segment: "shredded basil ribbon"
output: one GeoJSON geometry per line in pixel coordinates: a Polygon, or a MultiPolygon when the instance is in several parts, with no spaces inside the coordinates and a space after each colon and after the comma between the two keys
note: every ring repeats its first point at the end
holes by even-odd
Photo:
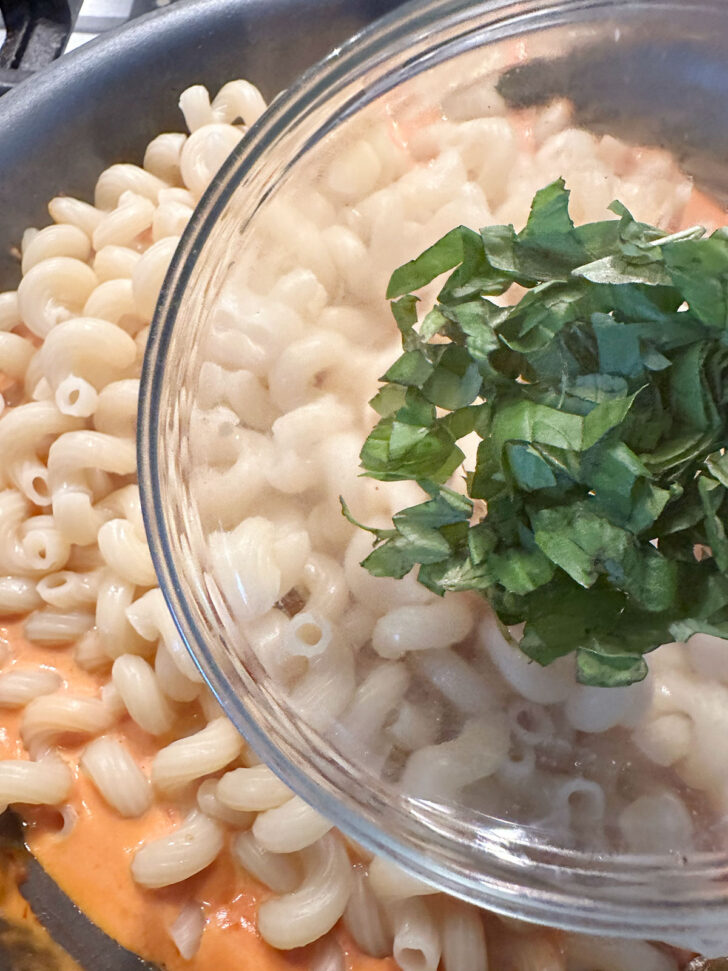
{"type": "MultiPolygon", "coordinates": [[[[728,509],[728,412],[728,229],[706,237],[702,227],[671,235],[638,221],[617,201],[610,208],[619,218],[575,227],[568,213],[569,194],[561,179],[537,192],[524,230],[502,225],[476,231],[460,226],[392,275],[387,294],[402,337],[403,353],[382,377],[382,387],[371,403],[381,417],[360,452],[364,474],[383,481],[414,480],[430,498],[393,516],[392,529],[373,529],[375,549],[362,563],[375,576],[402,577],[416,566],[418,581],[439,595],[455,590],[477,590],[488,600],[504,625],[526,622],[520,648],[541,665],[575,651],[578,681],[595,686],[625,685],[643,679],[648,671],[643,655],[664,643],[702,631],[728,638],[728,541],[724,526],[728,509]],[[457,441],[474,431],[480,438],[475,468],[463,473],[461,493],[444,485],[465,460],[457,441]],[[433,308],[420,322],[415,291],[451,270],[433,308]],[[505,293],[514,283],[527,290],[515,305],[504,307],[487,298],[505,293]]],[[[343,514],[355,521],[342,498],[343,514]]]]}

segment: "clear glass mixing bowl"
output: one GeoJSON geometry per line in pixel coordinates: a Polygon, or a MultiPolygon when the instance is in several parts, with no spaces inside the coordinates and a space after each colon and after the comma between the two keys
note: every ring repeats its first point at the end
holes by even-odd
{"type": "Polygon", "coordinates": [[[724,2],[583,0],[466,3],[436,0],[408,5],[338,49],[278,98],[220,171],[194,215],[167,278],[149,340],[141,399],[139,463],[147,527],[157,572],[180,632],[225,711],[258,752],[293,789],[358,841],[439,888],[503,913],[567,928],[667,940],[710,954],[728,951],[728,845],[719,782],[701,783],[683,767],[688,745],[719,730],[724,690],[693,648],[664,648],[655,653],[649,681],[629,689],[575,689],[569,662],[546,671],[527,666],[471,597],[465,610],[478,614],[479,633],[445,638],[450,648],[381,658],[370,646],[372,625],[399,595],[422,605],[423,590],[367,580],[351,550],[345,571],[335,560],[355,531],[340,518],[335,492],[343,492],[356,512],[402,508],[366,489],[354,472],[367,407],[395,333],[384,295],[387,274],[458,222],[479,220],[484,207],[523,224],[532,191],[563,172],[574,189],[575,217],[623,192],[637,213],[676,224],[692,190],[689,175],[716,200],[723,197],[728,129],[728,9],[724,2]],[[676,677],[687,699],[718,690],[714,723],[701,722],[687,701],[677,702],[676,677]],[[653,723],[660,712],[674,716],[672,750],[653,723]],[[481,193],[463,189],[463,165],[471,184],[484,164],[490,167],[481,193]],[[507,739],[497,771],[485,767],[487,749],[507,739]],[[356,406],[335,408],[356,385],[356,406]],[[398,197],[377,191],[398,181],[398,197]],[[289,417],[303,403],[305,422],[289,417]],[[457,756],[471,768],[453,771],[457,756]]]}

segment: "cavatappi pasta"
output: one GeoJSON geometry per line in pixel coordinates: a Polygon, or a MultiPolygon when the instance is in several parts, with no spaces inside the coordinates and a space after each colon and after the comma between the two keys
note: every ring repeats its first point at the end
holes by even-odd
{"type": "MultiPolygon", "coordinates": [[[[163,926],[165,940],[129,937],[122,891],[105,929],[169,967],[227,968],[249,948],[255,968],[287,969],[283,952],[305,946],[309,971],[505,971],[677,971],[678,953],[648,942],[615,942],[534,929],[455,902],[349,844],[256,759],[210,697],[174,626],[156,582],[144,534],[135,472],[135,418],[142,355],[159,289],[180,234],[213,173],[265,105],[252,84],[233,80],[211,100],[203,86],[188,89],[180,102],[190,134],[163,133],[150,143],[141,165],[115,164],[98,179],[93,204],[59,195],[48,205],[53,225],[24,234],[19,289],[0,295],[0,613],[0,720],[8,727],[0,747],[0,806],[18,804],[31,823],[30,843],[50,860],[88,831],[105,866],[132,867],[124,885],[163,926]],[[46,820],[30,806],[67,807],[70,826],[34,843],[46,820]],[[230,924],[227,895],[242,909],[230,924]]],[[[554,175],[567,176],[579,220],[598,215],[616,195],[653,223],[677,225],[692,188],[668,158],[570,128],[568,106],[559,103],[533,116],[458,111],[398,140],[385,131],[361,133],[332,158],[316,192],[299,204],[277,198],[268,215],[270,253],[252,290],[243,263],[210,338],[191,438],[200,514],[211,531],[212,571],[235,617],[270,677],[287,687],[293,706],[319,731],[337,730],[341,751],[363,739],[379,765],[399,764],[403,787],[419,795],[478,792],[481,783],[532,815],[529,793],[537,789],[566,831],[600,827],[615,782],[559,765],[553,736],[631,731],[647,765],[670,769],[721,809],[727,800],[725,754],[709,743],[728,719],[728,670],[713,638],[694,638],[688,651],[664,649],[652,663],[650,684],[611,693],[608,711],[574,681],[568,662],[543,669],[530,665],[503,639],[484,605],[467,596],[439,602],[415,582],[376,580],[358,567],[369,543],[338,514],[339,493],[368,521],[386,518],[412,490],[407,484],[380,491],[357,476],[357,453],[372,420],[366,406],[396,342],[386,309],[373,309],[391,269],[456,223],[521,222],[534,189],[554,175]],[[428,679],[458,731],[442,738],[437,710],[425,719],[409,694],[414,677],[428,679]],[[281,600],[293,590],[298,609],[282,609],[281,600]],[[403,232],[388,233],[394,213],[403,232]],[[708,703],[695,707],[696,686],[708,703]]],[[[654,787],[622,802],[620,824],[626,846],[640,844],[646,798],[652,822],[692,847],[696,838],[681,796],[663,791],[658,773],[654,787]]]]}

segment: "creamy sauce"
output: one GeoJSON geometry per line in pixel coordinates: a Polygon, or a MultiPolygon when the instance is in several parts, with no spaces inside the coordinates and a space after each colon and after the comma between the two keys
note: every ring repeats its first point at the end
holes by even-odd
{"type": "MultiPolygon", "coordinates": [[[[68,804],[78,816],[70,832],[61,834],[62,819],[59,811],[42,807],[24,807],[28,845],[48,873],[97,925],[127,948],[172,971],[252,971],[307,971],[312,953],[308,947],[281,954],[263,942],[256,929],[257,908],[270,892],[238,867],[227,852],[203,872],[182,883],[153,892],[137,887],[130,874],[131,857],[142,842],[169,831],[181,821],[181,809],[158,800],[141,819],[122,819],[101,798],[77,765],[86,740],[71,737],[61,740],[60,749],[77,778],[68,804]],[[199,952],[190,962],[181,958],[167,932],[182,907],[192,899],[203,905],[207,921],[199,952]]],[[[98,677],[77,668],[69,650],[32,645],[23,638],[21,622],[0,627],[0,636],[10,643],[12,658],[6,668],[44,666],[56,670],[73,693],[96,696],[107,677],[98,677]]],[[[4,892],[0,900],[0,912],[7,918],[35,927],[28,906],[15,887],[23,868],[14,860],[3,860],[4,892]]],[[[148,771],[156,751],[172,739],[155,739],[140,730],[127,715],[114,728],[143,769],[148,771]]],[[[702,224],[711,231],[726,222],[726,211],[695,188],[683,215],[682,225],[702,224]]],[[[3,711],[0,720],[0,759],[27,758],[19,733],[21,711],[3,711]]],[[[341,928],[336,932],[345,951],[347,971],[397,971],[394,959],[374,959],[361,954],[341,928]]],[[[531,135],[528,112],[522,112],[518,138],[527,144],[531,135]]],[[[205,722],[196,705],[189,705],[190,729],[205,722]]],[[[493,923],[490,935],[496,945],[500,924],[493,923]]],[[[71,961],[57,965],[67,971],[76,967],[71,961]]]]}
{"type": "MultiPolygon", "coordinates": [[[[60,835],[62,819],[59,811],[45,807],[24,807],[28,847],[53,879],[100,928],[128,949],[172,971],[251,971],[305,971],[310,965],[310,949],[304,948],[285,953],[274,950],[261,939],[256,928],[257,906],[271,893],[244,871],[224,852],[208,869],[177,885],[153,891],[138,887],[131,877],[130,864],[134,852],[144,841],[166,833],[181,821],[181,811],[159,800],[139,819],[124,819],[108,806],[77,766],[85,742],[69,736],[59,748],[77,778],[68,805],[79,815],[69,833],[60,835]],[[167,930],[190,899],[202,904],[207,921],[198,953],[190,962],[180,956],[167,930]]],[[[23,638],[21,623],[0,627],[0,636],[11,643],[13,659],[7,667],[51,666],[77,694],[96,695],[104,679],[78,669],[67,650],[32,645],[23,638]]],[[[121,737],[143,769],[148,770],[155,752],[168,741],[163,737],[157,740],[143,732],[126,716],[117,723],[115,734],[121,737]]],[[[0,729],[0,759],[27,758],[19,733],[21,711],[3,711],[0,729]]],[[[397,971],[393,959],[374,959],[361,954],[343,930],[336,930],[347,958],[346,971],[397,971]]],[[[202,720],[201,713],[191,710],[191,721],[202,720]]]]}

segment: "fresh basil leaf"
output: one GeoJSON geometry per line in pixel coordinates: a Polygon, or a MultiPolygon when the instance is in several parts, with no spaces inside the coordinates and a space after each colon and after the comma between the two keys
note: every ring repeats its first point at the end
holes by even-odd
{"type": "Polygon", "coordinates": [[[618,375],[628,378],[640,374],[644,367],[638,332],[633,328],[629,328],[605,313],[594,313],[591,318],[592,327],[596,336],[599,358],[600,371],[606,375],[618,375]]]}
{"type": "Polygon", "coordinates": [[[718,568],[724,573],[728,572],[728,539],[726,535],[724,523],[724,515],[720,514],[721,507],[725,500],[727,490],[718,481],[709,476],[702,474],[698,480],[698,489],[704,512],[704,525],[707,541],[718,568]]]}
{"type": "Polygon", "coordinates": [[[391,304],[392,313],[402,337],[402,343],[405,351],[414,351],[419,347],[420,339],[414,329],[418,321],[417,310],[418,297],[411,295],[407,295],[391,304]]]}
{"type": "MultiPolygon", "coordinates": [[[[487,598],[503,624],[525,623],[520,649],[539,664],[573,653],[577,680],[593,685],[629,684],[646,676],[645,655],[665,641],[704,631],[728,637],[728,391],[728,229],[706,239],[700,226],[670,234],[639,221],[618,201],[610,207],[618,218],[574,227],[566,184],[560,178],[536,193],[525,228],[494,226],[476,231],[460,226],[393,274],[388,292],[405,351],[390,367],[372,404],[381,417],[360,452],[364,474],[382,481],[413,480],[428,498],[395,514],[390,529],[370,528],[377,546],[363,564],[376,575],[400,577],[417,567],[418,581],[437,594],[470,589],[487,598]],[[433,309],[423,308],[415,291],[450,270],[433,309]],[[480,438],[473,467],[463,474],[464,451],[456,443],[474,434],[480,438]],[[515,283],[527,291],[499,304],[488,298],[506,292],[515,283]]],[[[358,525],[342,499],[343,515],[358,525]]]]}
{"type": "Polygon", "coordinates": [[[692,312],[704,323],[712,328],[725,329],[728,324],[728,238],[720,233],[715,233],[708,239],[675,242],[661,247],[664,264],[671,282],[680,292],[689,305],[692,312]]]}
{"type": "Polygon", "coordinates": [[[400,579],[410,572],[416,564],[416,558],[410,545],[404,537],[398,537],[387,541],[377,547],[361,562],[361,566],[376,577],[389,577],[400,579]]]}
{"type": "Polygon", "coordinates": [[[390,384],[385,384],[369,402],[372,408],[382,417],[388,417],[404,406],[406,389],[402,386],[390,384]]]}
{"type": "Polygon", "coordinates": [[[462,227],[462,259],[461,264],[447,281],[437,297],[441,304],[455,304],[472,299],[474,295],[492,295],[501,293],[514,282],[512,276],[493,266],[484,247],[482,237],[478,234],[462,227]]]}
{"type": "Polygon", "coordinates": [[[405,389],[397,385],[388,385],[384,387],[390,387],[405,391],[403,402],[393,415],[398,423],[424,427],[430,426],[436,419],[436,407],[424,397],[418,388],[412,387],[405,389]]]}
{"type": "Polygon", "coordinates": [[[579,648],[576,653],[577,665],[576,677],[578,682],[585,685],[600,687],[624,686],[644,680],[648,672],[647,664],[641,655],[625,654],[607,654],[599,651],[586,648],[579,648]]]}
{"type": "Polygon", "coordinates": [[[463,227],[457,227],[451,231],[413,260],[396,270],[390,279],[386,294],[388,300],[408,295],[426,285],[440,275],[461,263],[463,259],[463,239],[473,232],[463,227]]]}
{"type": "Polygon", "coordinates": [[[572,272],[574,276],[582,277],[592,283],[613,285],[642,284],[653,286],[664,286],[672,283],[672,278],[660,261],[656,260],[649,262],[636,262],[621,254],[610,255],[575,268],[572,272]]]}
{"type": "Polygon", "coordinates": [[[539,550],[514,549],[501,553],[493,553],[484,560],[502,587],[508,592],[520,595],[525,595],[549,583],[553,577],[556,569],[553,563],[539,550]]]}
{"type": "Polygon", "coordinates": [[[583,587],[591,587],[600,574],[623,563],[632,545],[629,534],[602,517],[584,501],[567,506],[532,510],[529,516],[536,544],[549,559],[583,587]]]}
{"type": "Polygon", "coordinates": [[[402,533],[409,525],[416,525],[423,528],[437,529],[442,526],[469,520],[473,509],[473,504],[469,499],[451,490],[441,489],[438,495],[428,501],[401,511],[393,516],[393,524],[402,533]]]}
{"type": "Polygon", "coordinates": [[[709,473],[725,487],[728,488],[728,454],[724,452],[717,452],[707,457],[705,464],[709,473]]]}
{"type": "Polygon", "coordinates": [[[481,389],[482,381],[477,362],[473,361],[466,348],[450,345],[441,357],[438,365],[422,385],[422,393],[427,400],[438,407],[453,411],[463,408],[473,403],[481,389]]]}
{"type": "Polygon", "coordinates": [[[498,544],[498,534],[487,522],[483,521],[470,528],[467,536],[468,550],[470,560],[475,566],[479,566],[484,562],[488,555],[494,551],[498,544]]]}
{"type": "Polygon", "coordinates": [[[553,488],[557,483],[556,477],[548,462],[544,458],[533,446],[521,442],[517,443],[510,442],[506,444],[505,449],[506,456],[512,477],[517,487],[527,492],[532,492],[540,489],[553,488]]]}
{"type": "Polygon", "coordinates": [[[401,355],[383,376],[382,380],[390,383],[419,388],[434,370],[434,366],[420,350],[410,350],[401,355]]]}
{"type": "Polygon", "coordinates": [[[437,422],[445,427],[456,441],[476,431],[482,439],[488,432],[490,416],[490,410],[487,404],[481,404],[459,408],[442,417],[437,422]]]}
{"type": "Polygon", "coordinates": [[[541,279],[568,278],[570,271],[584,261],[588,255],[569,215],[568,207],[570,194],[562,178],[536,192],[525,228],[518,236],[518,250],[521,266],[528,274],[541,279]]]}
{"type": "Polygon", "coordinates": [[[353,515],[343,497],[339,495],[339,500],[342,512],[345,518],[353,525],[372,533],[376,537],[378,541],[381,541],[395,537],[397,534],[397,529],[380,529],[367,526],[358,521],[353,515]]]}

